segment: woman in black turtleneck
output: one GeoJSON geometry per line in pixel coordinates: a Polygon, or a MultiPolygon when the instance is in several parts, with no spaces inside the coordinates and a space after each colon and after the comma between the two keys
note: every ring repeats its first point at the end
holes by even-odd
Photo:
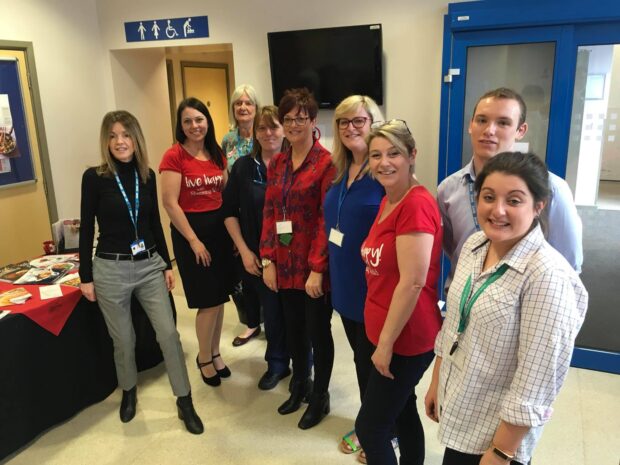
{"type": "Polygon", "coordinates": [[[87,169],[82,180],[80,251],[81,264],[80,271],[82,293],[89,300],[98,302],[114,344],[114,357],[118,382],[123,391],[120,413],[121,422],[128,422],[135,416],[137,399],[136,392],[137,372],[135,358],[135,335],[132,323],[130,303],[132,294],[137,297],[152,324],[165,360],[170,382],[177,401],[178,413],[190,433],[200,434],[204,431],[203,424],[194,409],[191,397],[190,386],[179,335],[174,322],[168,293],[174,286],[174,278],[160,220],[157,198],[155,174],[149,167],[143,134],[136,118],[126,111],[114,111],[106,114],[103,120],[100,135],[102,162],[100,166],[87,169]],[[95,219],[99,227],[98,243],[94,259],[92,255],[95,219]]]}

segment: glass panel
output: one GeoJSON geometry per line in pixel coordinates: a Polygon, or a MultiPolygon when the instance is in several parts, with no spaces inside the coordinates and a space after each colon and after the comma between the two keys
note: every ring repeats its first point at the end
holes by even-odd
{"type": "Polygon", "coordinates": [[[578,49],[566,179],[575,194],[575,200],[583,222],[584,240],[584,263],[581,277],[589,292],[590,297],[587,317],[577,340],[577,346],[616,352],[620,352],[620,314],[617,310],[616,292],[620,278],[620,179],[620,44],[596,46],[583,46],[578,49]]]}
{"type": "Polygon", "coordinates": [[[527,105],[528,132],[516,149],[524,151],[532,151],[537,154],[544,160],[546,156],[547,137],[549,116],[549,108],[554,65],[555,42],[543,43],[469,47],[467,53],[467,73],[465,94],[462,165],[468,163],[472,155],[468,129],[474,107],[479,97],[487,91],[500,87],[508,87],[521,94],[527,105]]]}

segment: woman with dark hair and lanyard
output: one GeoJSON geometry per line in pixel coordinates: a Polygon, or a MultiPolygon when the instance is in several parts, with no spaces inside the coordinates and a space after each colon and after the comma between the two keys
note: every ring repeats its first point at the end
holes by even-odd
{"type": "Polygon", "coordinates": [[[464,243],[448,295],[446,319],[435,343],[436,358],[432,380],[425,399],[426,416],[439,423],[439,440],[445,447],[443,465],[519,465],[529,463],[544,426],[553,415],[552,405],[568,373],[576,337],[585,317],[588,301],[587,291],[569,262],[545,240],[540,220],[550,196],[549,173],[543,161],[533,153],[503,152],[487,161],[475,181],[477,220],[481,228],[464,243]]]}
{"type": "MultiPolygon", "coordinates": [[[[281,151],[284,138],[283,128],[278,119],[278,108],[271,105],[261,108],[257,113],[254,125],[254,137],[257,142],[250,156],[240,158],[232,168],[224,194],[224,208],[225,225],[238,250],[244,267],[243,282],[244,296],[248,291],[259,296],[259,302],[263,309],[267,346],[265,357],[268,366],[267,370],[259,380],[258,387],[263,390],[273,389],[279,381],[290,374],[289,357],[286,347],[284,320],[279,295],[266,287],[262,279],[262,269],[260,259],[259,246],[263,221],[263,211],[267,181],[267,168],[275,155],[281,151]]],[[[248,327],[259,326],[258,314],[254,326],[248,321],[248,327]]]]}
{"type": "Polygon", "coordinates": [[[233,284],[232,243],[224,227],[221,210],[223,189],[228,178],[225,156],[215,139],[215,131],[210,113],[204,103],[194,97],[181,101],[177,111],[176,134],[177,143],[165,152],[159,167],[162,179],[162,193],[163,203],[171,220],[171,226],[173,247],[189,309],[197,307],[196,330],[199,347],[196,363],[204,382],[211,386],[221,385],[221,378],[229,377],[231,373],[220,355],[220,340],[223,322],[224,303],[228,301],[233,284]]]}
{"type": "Polygon", "coordinates": [[[136,117],[125,111],[114,111],[106,114],[102,122],[100,137],[102,164],[85,171],[82,181],[80,248],[80,265],[81,290],[86,299],[98,302],[114,345],[114,357],[118,382],[123,392],[120,413],[121,422],[130,422],[136,414],[137,392],[137,371],[135,357],[135,336],[131,315],[131,296],[136,296],[152,324],[164,358],[170,382],[177,399],[178,414],[189,432],[201,435],[204,426],[193,407],[188,376],[179,334],[176,329],[168,293],[174,286],[174,277],[160,220],[156,187],[155,173],[150,169],[143,135],[136,117]],[[99,236],[94,260],[92,254],[96,218],[99,228],[99,236]]]}
{"type": "Polygon", "coordinates": [[[332,306],[329,296],[327,245],[322,208],[325,194],[333,179],[334,169],[329,152],[319,143],[315,130],[318,106],[314,98],[307,89],[293,89],[286,92],[279,103],[278,116],[291,147],[273,158],[268,169],[262,233],[260,247],[264,282],[270,290],[280,293],[284,310],[288,346],[293,362],[293,376],[290,398],[277,409],[283,415],[295,412],[311,389],[308,334],[312,345],[315,374],[314,384],[308,407],[297,426],[304,430],[319,423],[330,410],[328,387],[333,366],[334,348],[331,327],[332,306]]]}

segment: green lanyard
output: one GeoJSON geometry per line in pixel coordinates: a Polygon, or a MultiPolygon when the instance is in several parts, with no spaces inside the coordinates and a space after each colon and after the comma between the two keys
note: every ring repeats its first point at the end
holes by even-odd
{"type": "Polygon", "coordinates": [[[459,308],[460,316],[456,341],[454,343],[449,353],[451,355],[455,352],[458,347],[458,339],[465,330],[468,324],[471,310],[474,304],[478,298],[486,288],[497,280],[506,272],[509,267],[507,264],[503,264],[488,278],[472,296],[470,296],[472,284],[472,275],[469,276],[462,293],[459,308]]]}

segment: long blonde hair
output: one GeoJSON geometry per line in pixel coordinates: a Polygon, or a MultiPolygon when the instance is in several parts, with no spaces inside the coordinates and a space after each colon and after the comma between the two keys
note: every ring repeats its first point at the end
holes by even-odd
{"type": "Polygon", "coordinates": [[[123,126],[125,130],[129,135],[133,143],[134,149],[133,157],[136,163],[136,167],[142,183],[146,183],[149,177],[149,168],[148,157],[144,137],[138,121],[131,113],[121,110],[108,112],[104,117],[101,125],[100,138],[100,146],[102,163],[97,169],[97,174],[104,176],[113,176],[116,172],[114,159],[109,149],[109,143],[110,133],[114,124],[118,122],[123,126]]]}
{"type": "MultiPolygon", "coordinates": [[[[348,166],[352,158],[352,152],[342,143],[338,126],[338,119],[342,118],[345,114],[356,112],[361,107],[364,109],[371,119],[370,123],[383,120],[381,111],[375,101],[370,97],[363,95],[352,95],[344,99],[335,109],[333,121],[333,143],[332,160],[337,170],[334,184],[341,181],[348,166]]],[[[367,166],[363,171],[364,175],[368,170],[367,166]]]]}

